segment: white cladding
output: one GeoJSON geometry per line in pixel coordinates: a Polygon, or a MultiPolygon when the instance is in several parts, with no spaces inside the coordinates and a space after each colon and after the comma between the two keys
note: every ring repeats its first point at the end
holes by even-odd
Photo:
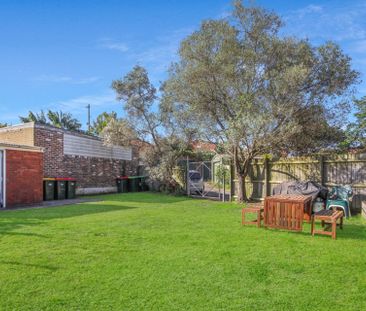
{"type": "Polygon", "coordinates": [[[112,147],[104,145],[102,141],[95,139],[91,138],[87,138],[68,134],[64,133],[64,155],[72,155],[89,157],[100,158],[116,159],[121,160],[132,160],[132,152],[131,148],[127,147],[112,146],[112,147]]]}

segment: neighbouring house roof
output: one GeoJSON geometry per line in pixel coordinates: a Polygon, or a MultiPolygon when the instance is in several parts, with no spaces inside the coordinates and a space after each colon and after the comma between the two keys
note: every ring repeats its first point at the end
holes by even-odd
{"type": "Polygon", "coordinates": [[[191,145],[193,150],[196,151],[211,152],[215,152],[216,150],[216,145],[212,143],[203,141],[200,141],[196,140],[198,141],[193,141],[191,145]]]}

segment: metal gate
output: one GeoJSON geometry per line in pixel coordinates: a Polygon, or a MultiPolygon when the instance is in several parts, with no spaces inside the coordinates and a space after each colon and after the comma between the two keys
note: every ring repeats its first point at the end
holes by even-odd
{"type": "Polygon", "coordinates": [[[187,170],[186,174],[187,178],[187,195],[193,197],[199,197],[225,201],[229,201],[231,199],[230,182],[231,179],[229,175],[231,171],[226,166],[221,163],[208,161],[191,161],[187,159],[187,164],[186,166],[187,170]]]}

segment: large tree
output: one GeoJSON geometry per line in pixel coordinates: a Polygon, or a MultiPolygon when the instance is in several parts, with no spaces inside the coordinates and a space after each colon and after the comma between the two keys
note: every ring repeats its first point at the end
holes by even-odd
{"type": "Polygon", "coordinates": [[[348,124],[347,128],[345,132],[346,133],[344,141],[341,143],[341,147],[346,149],[351,148],[366,148],[366,96],[359,99],[354,99],[354,103],[356,111],[354,115],[354,120],[348,124]]]}
{"type": "Polygon", "coordinates": [[[245,180],[248,174],[250,165],[254,157],[270,153],[294,152],[301,153],[314,151],[335,141],[328,142],[323,136],[315,134],[338,130],[328,121],[335,120],[333,112],[342,108],[353,84],[357,81],[358,75],[350,66],[350,58],[344,54],[336,44],[329,42],[317,47],[313,46],[306,40],[280,36],[279,32],[283,24],[280,18],[274,13],[258,7],[247,7],[237,0],[231,17],[227,19],[209,20],[202,23],[201,27],[182,42],[179,51],[179,61],[172,65],[168,79],[164,85],[163,111],[175,120],[175,124],[195,132],[197,136],[207,139],[218,144],[232,157],[238,186],[237,192],[239,202],[248,199],[245,189],[245,180]]]}

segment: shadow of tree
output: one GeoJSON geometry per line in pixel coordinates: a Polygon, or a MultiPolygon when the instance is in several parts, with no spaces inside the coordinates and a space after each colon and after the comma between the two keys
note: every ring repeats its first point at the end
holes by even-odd
{"type": "Polygon", "coordinates": [[[19,266],[30,267],[44,269],[51,271],[53,271],[60,270],[58,269],[60,268],[49,265],[45,265],[31,264],[23,263],[15,261],[0,261],[0,264],[8,265],[19,266]]]}
{"type": "Polygon", "coordinates": [[[110,204],[107,203],[103,204],[94,204],[92,203],[82,203],[73,205],[58,207],[23,210],[8,211],[0,214],[0,235],[23,235],[46,238],[46,236],[35,233],[14,232],[15,230],[40,225],[50,220],[57,219],[62,219],[94,214],[104,213],[127,210],[138,208],[137,206],[130,206],[110,204]]]}
{"type": "Polygon", "coordinates": [[[127,203],[131,202],[146,203],[171,204],[192,199],[183,195],[177,195],[177,196],[160,193],[150,192],[141,192],[137,193],[115,194],[105,195],[101,198],[106,201],[113,201],[123,203],[123,202],[127,203]]]}

